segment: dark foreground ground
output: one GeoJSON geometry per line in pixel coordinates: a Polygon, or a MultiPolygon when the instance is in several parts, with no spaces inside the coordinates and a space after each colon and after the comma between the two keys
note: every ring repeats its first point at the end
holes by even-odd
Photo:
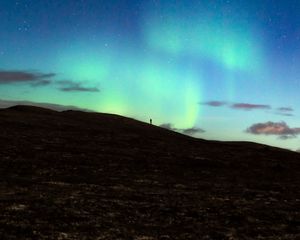
{"type": "Polygon", "coordinates": [[[20,106],[0,111],[0,239],[105,239],[109,240],[122,239],[146,240],[191,239],[300,239],[300,154],[251,143],[226,143],[198,140],[119,116],[69,111],[61,113],[37,108],[20,106]]]}

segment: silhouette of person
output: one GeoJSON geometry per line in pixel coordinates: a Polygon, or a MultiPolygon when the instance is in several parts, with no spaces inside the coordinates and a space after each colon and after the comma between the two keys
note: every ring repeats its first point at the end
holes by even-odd
{"type": "Polygon", "coordinates": [[[152,119],[150,117],[150,123],[152,126],[152,119]]]}

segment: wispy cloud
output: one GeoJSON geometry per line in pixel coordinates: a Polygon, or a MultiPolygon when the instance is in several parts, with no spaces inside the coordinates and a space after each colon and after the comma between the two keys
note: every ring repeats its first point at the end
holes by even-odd
{"type": "Polygon", "coordinates": [[[48,85],[57,85],[59,90],[66,92],[98,92],[101,90],[94,86],[87,86],[82,82],[77,82],[69,80],[64,80],[52,81],[51,79],[58,75],[55,73],[43,73],[32,71],[14,71],[0,70],[0,84],[16,84],[21,83],[26,84],[32,87],[40,87],[48,85]]]}
{"type": "Polygon", "coordinates": [[[295,135],[282,135],[278,137],[280,140],[287,140],[292,139],[296,137],[295,135]]]}
{"type": "Polygon", "coordinates": [[[236,103],[231,106],[233,109],[250,110],[260,109],[265,110],[271,109],[271,106],[270,105],[260,104],[243,103],[242,103],[236,103]]]}
{"type": "Polygon", "coordinates": [[[194,127],[192,128],[182,129],[182,133],[185,134],[190,135],[194,135],[200,133],[204,133],[205,131],[203,129],[194,127]]]}
{"type": "Polygon", "coordinates": [[[278,111],[285,112],[290,112],[294,111],[294,109],[290,107],[281,107],[277,109],[278,111]]]}
{"type": "Polygon", "coordinates": [[[293,108],[289,107],[279,107],[281,108],[277,108],[275,114],[285,116],[294,116],[294,114],[292,113],[294,110],[293,108]]]}
{"type": "Polygon", "coordinates": [[[271,109],[271,107],[270,105],[262,104],[244,103],[230,103],[223,101],[208,101],[206,102],[201,102],[198,104],[212,107],[225,107],[223,106],[229,107],[233,109],[240,110],[264,110],[271,109]]]}
{"type": "Polygon", "coordinates": [[[234,110],[244,110],[248,111],[257,110],[274,110],[272,111],[268,111],[268,113],[270,113],[288,117],[291,117],[295,115],[292,113],[294,109],[290,107],[280,107],[275,109],[270,105],[266,104],[248,103],[231,103],[223,101],[216,101],[212,100],[214,101],[201,102],[198,104],[205,106],[217,108],[222,107],[227,107],[234,110]]]}
{"type": "Polygon", "coordinates": [[[203,129],[195,127],[191,128],[181,129],[175,128],[174,129],[173,124],[169,123],[163,123],[165,124],[161,124],[160,127],[173,131],[179,132],[184,134],[187,135],[191,135],[189,136],[195,135],[199,133],[204,133],[205,131],[203,129]]]}
{"type": "Polygon", "coordinates": [[[291,117],[294,116],[292,113],[280,112],[275,112],[275,114],[283,116],[291,117]]]}
{"type": "Polygon", "coordinates": [[[34,87],[38,87],[45,86],[51,84],[51,81],[49,80],[42,80],[35,82],[31,83],[31,86],[34,87]]]}
{"type": "Polygon", "coordinates": [[[275,135],[279,136],[280,139],[284,140],[288,139],[293,138],[300,134],[300,128],[291,128],[284,122],[274,122],[268,121],[270,122],[262,123],[258,123],[254,124],[247,129],[246,131],[249,133],[258,135],[262,134],[267,135],[275,135]]]}
{"type": "Polygon", "coordinates": [[[32,85],[32,86],[45,85],[50,84],[50,80],[49,79],[54,77],[57,75],[54,73],[44,73],[25,71],[0,71],[0,84],[7,84],[24,83],[28,83],[32,85]]]}
{"type": "Polygon", "coordinates": [[[172,124],[170,123],[166,123],[159,125],[159,127],[167,129],[172,131],[176,131],[179,129],[174,128],[172,124]]]}
{"type": "Polygon", "coordinates": [[[62,91],[67,92],[99,92],[100,90],[98,88],[94,87],[83,87],[79,85],[76,86],[69,87],[65,87],[59,89],[62,91]]]}
{"type": "Polygon", "coordinates": [[[86,87],[81,84],[83,83],[79,83],[68,80],[64,80],[56,82],[60,85],[59,90],[66,92],[100,92],[100,89],[96,87],[86,87]]]}
{"type": "Polygon", "coordinates": [[[201,102],[198,104],[203,105],[214,107],[221,107],[226,105],[228,103],[221,101],[209,101],[207,102],[203,102],[201,104],[201,102]]]}

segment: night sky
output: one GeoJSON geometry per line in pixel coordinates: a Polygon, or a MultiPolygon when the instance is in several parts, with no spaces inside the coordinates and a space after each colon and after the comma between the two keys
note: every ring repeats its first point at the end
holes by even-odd
{"type": "Polygon", "coordinates": [[[116,113],[148,122],[151,117],[154,124],[206,139],[253,141],[295,150],[300,149],[300,36],[300,0],[209,0],[204,1],[189,0],[183,1],[91,0],[0,0],[0,107],[26,102],[50,103],[54,105],[75,106],[81,109],[89,109],[94,111],[116,113]]]}

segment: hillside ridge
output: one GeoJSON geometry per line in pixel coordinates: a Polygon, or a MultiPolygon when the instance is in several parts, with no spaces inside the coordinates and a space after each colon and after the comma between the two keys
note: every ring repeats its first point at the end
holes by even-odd
{"type": "Polygon", "coordinates": [[[32,107],[17,106],[9,109],[0,110],[0,233],[1,239],[122,239],[147,240],[228,239],[299,239],[300,155],[294,152],[249,142],[229,142],[209,141],[193,138],[152,125],[117,115],[72,111],[59,112],[32,107]]]}

